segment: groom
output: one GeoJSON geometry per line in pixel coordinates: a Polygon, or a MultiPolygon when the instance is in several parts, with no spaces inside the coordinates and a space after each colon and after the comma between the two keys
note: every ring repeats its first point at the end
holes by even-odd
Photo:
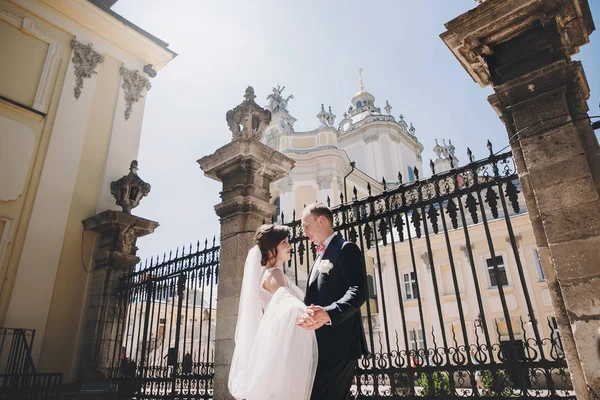
{"type": "Polygon", "coordinates": [[[299,320],[298,325],[307,330],[316,330],[316,335],[319,353],[317,370],[310,400],[345,400],[350,398],[350,388],[358,360],[362,354],[366,354],[366,345],[361,318],[360,307],[366,301],[367,291],[365,266],[362,252],[355,243],[346,241],[334,233],[332,211],[323,204],[315,203],[305,208],[302,217],[302,225],[304,233],[317,247],[318,255],[309,273],[305,299],[305,304],[309,306],[305,315],[299,320]]]}

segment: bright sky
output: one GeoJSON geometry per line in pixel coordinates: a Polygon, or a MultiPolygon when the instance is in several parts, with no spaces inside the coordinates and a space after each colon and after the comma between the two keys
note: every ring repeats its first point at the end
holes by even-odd
{"type": "MultiPolygon", "coordinates": [[[[242,102],[245,88],[251,84],[255,89],[258,103],[264,106],[272,87],[278,84],[286,87],[284,95],[294,94],[287,108],[297,120],[295,131],[311,130],[318,126],[317,117],[321,103],[331,107],[339,122],[358,86],[357,69],[362,66],[365,89],[375,96],[377,105],[382,108],[388,99],[395,117],[401,114],[416,127],[416,136],[424,146],[423,165],[433,156],[434,139],[452,139],[461,165],[466,159],[466,147],[470,146],[477,159],[487,156],[486,142],[489,138],[497,151],[508,144],[507,133],[486,99],[493,92],[473,82],[439,37],[446,22],[477,5],[474,0],[386,0],[376,2],[351,0],[339,1],[305,0],[301,1],[247,0],[212,1],[188,0],[121,0],[113,7],[115,11],[166,42],[179,56],[159,72],[147,97],[139,158],[140,176],[152,185],[152,190],[135,211],[136,215],[160,222],[155,233],[137,241],[141,258],[168,251],[182,245],[219,235],[219,223],[212,207],[219,202],[220,183],[205,178],[196,161],[232,140],[225,120],[225,112],[242,102]]],[[[590,115],[600,115],[600,34],[594,31],[590,41],[575,58],[583,62],[592,95],[589,101],[590,115]]],[[[600,1],[589,0],[596,23],[600,24],[600,1]]]]}

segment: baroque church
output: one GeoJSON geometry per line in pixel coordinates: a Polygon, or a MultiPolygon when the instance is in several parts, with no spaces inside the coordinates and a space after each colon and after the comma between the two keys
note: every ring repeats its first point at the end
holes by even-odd
{"type": "Polygon", "coordinates": [[[332,206],[340,203],[342,194],[344,199],[366,197],[369,185],[373,193],[382,192],[384,180],[388,188],[396,186],[401,178],[403,182],[412,182],[415,178],[415,171],[422,171],[422,158],[423,146],[418,140],[414,126],[407,123],[401,114],[398,119],[391,115],[391,107],[387,101],[383,112],[375,103],[375,97],[365,90],[361,78],[360,89],[351,99],[351,104],[339,124],[335,125],[336,117],[329,106],[328,110],[322,105],[317,117],[320,125],[315,129],[305,132],[295,132],[293,126],[296,120],[287,109],[288,102],[293,96],[283,97],[282,93],[285,88],[273,88],[273,93],[268,96],[268,108],[272,114],[272,120],[263,137],[264,143],[294,159],[296,164],[289,176],[276,183],[272,188],[272,196],[278,206],[278,217],[292,216],[294,210],[298,216],[304,205],[315,201],[326,202],[329,197],[332,206]],[[358,193],[352,193],[354,186],[358,193]]]}

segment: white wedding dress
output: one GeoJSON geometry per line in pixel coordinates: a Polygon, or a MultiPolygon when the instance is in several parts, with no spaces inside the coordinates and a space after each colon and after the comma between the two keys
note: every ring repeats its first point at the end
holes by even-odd
{"type": "Polygon", "coordinates": [[[281,287],[273,294],[263,288],[263,284],[274,268],[260,268],[260,251],[256,246],[249,252],[244,272],[235,337],[235,348],[229,378],[229,391],[237,400],[309,400],[316,370],[318,354],[316,338],[313,331],[306,331],[296,325],[297,318],[307,310],[303,302],[304,293],[286,277],[288,287],[281,287]]]}

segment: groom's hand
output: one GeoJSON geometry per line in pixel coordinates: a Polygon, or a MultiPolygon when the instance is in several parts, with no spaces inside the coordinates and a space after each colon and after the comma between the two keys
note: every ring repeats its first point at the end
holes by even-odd
{"type": "Polygon", "coordinates": [[[324,308],[320,306],[310,305],[307,310],[306,313],[309,318],[305,319],[299,326],[306,330],[313,331],[321,327],[326,324],[331,324],[331,320],[328,313],[324,308]]]}

